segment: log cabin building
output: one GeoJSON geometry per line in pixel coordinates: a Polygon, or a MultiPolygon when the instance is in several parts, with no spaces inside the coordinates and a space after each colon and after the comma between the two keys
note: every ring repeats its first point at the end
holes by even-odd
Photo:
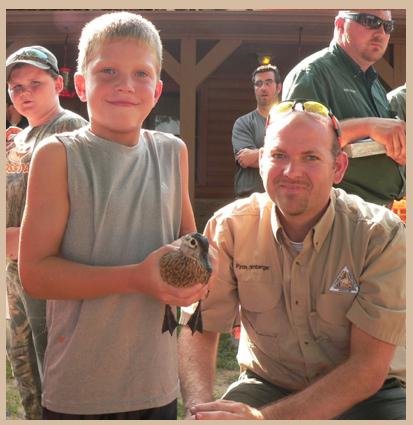
{"type": "MultiPolygon", "coordinates": [[[[159,102],[146,121],[144,126],[174,133],[180,136],[187,144],[189,152],[191,197],[197,200],[205,199],[212,212],[216,206],[233,198],[233,185],[234,163],[231,140],[232,127],[236,118],[254,109],[256,105],[250,77],[251,73],[259,64],[263,56],[269,56],[272,63],[278,66],[283,78],[299,60],[328,45],[333,35],[333,21],[338,11],[334,9],[208,10],[146,10],[130,10],[139,13],[153,22],[160,32],[164,47],[164,59],[162,75],[164,90],[159,102]]],[[[106,11],[102,10],[45,10],[10,10],[6,10],[6,41],[7,55],[24,46],[40,44],[48,48],[56,54],[61,67],[69,68],[69,92],[61,100],[63,106],[87,117],[86,107],[75,96],[71,97],[73,74],[76,67],[77,44],[83,24],[106,11]]],[[[406,9],[391,10],[396,23],[385,57],[376,66],[383,84],[389,90],[403,84],[406,79],[406,9]]]]}

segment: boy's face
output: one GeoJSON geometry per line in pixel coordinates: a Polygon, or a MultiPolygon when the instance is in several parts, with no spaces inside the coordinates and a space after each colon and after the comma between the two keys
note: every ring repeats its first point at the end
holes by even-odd
{"type": "Polygon", "coordinates": [[[52,110],[59,106],[59,100],[58,96],[63,86],[63,82],[60,76],[55,79],[46,71],[32,65],[27,64],[22,66],[17,67],[12,70],[10,76],[8,83],[8,88],[11,99],[17,111],[22,115],[26,117],[31,124],[39,125],[42,117],[47,115],[52,110]]]}
{"type": "Polygon", "coordinates": [[[137,138],[143,122],[159,99],[162,89],[162,82],[158,80],[156,56],[150,47],[135,40],[122,39],[113,41],[104,42],[96,47],[87,66],[86,75],[76,74],[75,79],[76,89],[81,100],[87,102],[90,122],[92,131],[100,137],[124,144],[131,145],[137,143],[137,138]]]}

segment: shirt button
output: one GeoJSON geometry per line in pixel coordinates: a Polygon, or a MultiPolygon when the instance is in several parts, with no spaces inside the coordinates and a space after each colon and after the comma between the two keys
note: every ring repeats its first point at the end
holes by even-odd
{"type": "Polygon", "coordinates": [[[298,261],[295,262],[296,265],[300,265],[300,262],[298,261]]]}
{"type": "Polygon", "coordinates": [[[304,344],[307,345],[310,343],[307,341],[305,341],[304,344]]]}
{"type": "Polygon", "coordinates": [[[296,300],[295,303],[297,306],[299,303],[299,301],[296,300]]]}

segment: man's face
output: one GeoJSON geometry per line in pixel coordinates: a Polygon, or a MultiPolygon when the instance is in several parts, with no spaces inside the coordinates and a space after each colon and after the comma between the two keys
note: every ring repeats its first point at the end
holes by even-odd
{"type": "MultiPolygon", "coordinates": [[[[363,68],[370,66],[382,58],[389,43],[390,35],[385,33],[382,25],[376,29],[370,29],[356,22],[349,19],[343,19],[340,25],[340,30],[342,34],[340,38],[342,41],[344,50],[363,68]]],[[[364,10],[359,12],[374,15],[384,20],[391,20],[391,12],[387,10],[364,10]]]]}
{"type": "Polygon", "coordinates": [[[8,88],[11,99],[17,111],[22,115],[28,118],[29,121],[37,121],[59,105],[59,101],[58,96],[62,86],[61,77],[55,79],[46,71],[28,64],[14,68],[11,72],[8,84],[8,88]]]}
{"type": "Polygon", "coordinates": [[[347,165],[347,156],[341,152],[335,160],[331,152],[332,144],[332,130],[328,125],[328,119],[310,113],[294,111],[286,114],[280,114],[279,122],[276,122],[268,128],[264,147],[260,152],[260,173],[266,190],[271,199],[275,202],[280,213],[287,220],[311,221],[318,218],[324,211],[328,203],[332,185],[341,181],[347,165]]]}
{"type": "Polygon", "coordinates": [[[267,72],[257,73],[254,78],[254,89],[257,105],[261,107],[265,107],[270,106],[276,102],[279,93],[281,89],[281,84],[277,84],[275,81],[275,77],[274,72],[271,71],[267,72]]]}

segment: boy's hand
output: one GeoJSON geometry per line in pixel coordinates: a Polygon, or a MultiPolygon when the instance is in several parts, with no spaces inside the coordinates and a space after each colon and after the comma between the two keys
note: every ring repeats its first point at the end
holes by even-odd
{"type": "Polygon", "coordinates": [[[9,126],[6,130],[6,141],[10,141],[15,135],[22,131],[22,129],[18,127],[14,126],[9,126]]]}
{"type": "Polygon", "coordinates": [[[141,283],[139,286],[140,291],[159,300],[163,303],[178,306],[188,306],[198,301],[206,296],[208,291],[208,285],[205,285],[198,283],[189,288],[175,288],[162,280],[159,270],[159,259],[165,254],[179,249],[178,247],[171,245],[165,245],[147,256],[140,266],[145,279],[140,279],[141,283]]]}

